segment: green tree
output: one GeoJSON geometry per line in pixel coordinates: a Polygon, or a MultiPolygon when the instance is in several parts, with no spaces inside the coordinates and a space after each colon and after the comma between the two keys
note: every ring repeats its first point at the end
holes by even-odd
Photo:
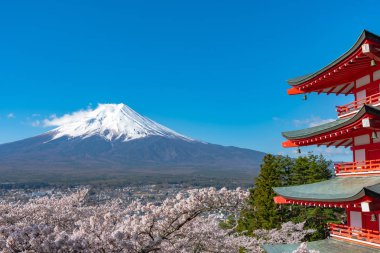
{"type": "MultiPolygon", "coordinates": [[[[337,209],[297,206],[288,207],[283,207],[289,211],[285,212],[288,219],[294,222],[299,222],[306,221],[305,228],[315,229],[317,231],[308,237],[308,240],[316,240],[326,238],[326,223],[328,222],[340,220],[342,215],[341,210],[337,209]]],[[[327,161],[322,155],[317,156],[317,155],[308,154],[307,156],[301,156],[295,159],[290,170],[290,179],[288,182],[289,185],[298,185],[314,183],[329,179],[332,175],[331,168],[331,161],[327,161]]]]}
{"type": "Polygon", "coordinates": [[[307,239],[312,240],[321,239],[325,237],[325,223],[341,219],[342,213],[336,209],[324,209],[326,208],[280,205],[276,205],[272,198],[277,195],[273,192],[273,187],[282,186],[298,185],[318,182],[331,178],[332,174],[330,168],[331,162],[326,160],[323,156],[318,156],[310,154],[306,156],[301,156],[295,159],[281,156],[266,155],[263,160],[260,173],[255,180],[255,185],[251,192],[248,202],[248,208],[241,213],[238,223],[238,231],[246,231],[250,235],[253,230],[262,228],[267,229],[278,227],[284,222],[290,221],[297,222],[306,221],[306,228],[312,228],[317,231],[307,239]]]}
{"type": "Polygon", "coordinates": [[[287,163],[290,159],[279,156],[275,156],[268,154],[263,159],[263,161],[259,175],[255,179],[255,185],[254,189],[251,189],[250,196],[248,200],[248,208],[242,212],[241,217],[239,221],[238,230],[250,233],[254,230],[260,228],[269,229],[278,227],[281,222],[281,212],[277,205],[273,201],[275,194],[272,188],[278,186],[282,186],[284,178],[286,175],[285,170],[289,167],[287,163]]]}
{"type": "Polygon", "coordinates": [[[299,185],[318,182],[331,178],[332,174],[330,169],[331,161],[327,161],[322,155],[319,156],[310,154],[306,156],[301,156],[295,159],[290,169],[290,174],[288,182],[288,185],[299,185]]]}

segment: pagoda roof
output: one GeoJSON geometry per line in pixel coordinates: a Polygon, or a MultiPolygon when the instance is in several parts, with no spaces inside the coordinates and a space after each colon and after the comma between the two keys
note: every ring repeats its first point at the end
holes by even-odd
{"type": "Polygon", "coordinates": [[[366,40],[370,40],[375,42],[380,43],[380,37],[364,29],[360,36],[357,40],[355,44],[346,52],[338,58],[326,66],[319,70],[313,73],[293,78],[287,80],[287,83],[293,86],[296,86],[301,84],[317,76],[322,73],[331,68],[346,58],[354,52],[361,47],[362,43],[366,40]]]}
{"type": "Polygon", "coordinates": [[[348,118],[340,119],[327,123],[323,124],[317,126],[304,129],[292,131],[282,132],[282,135],[289,140],[293,140],[307,138],[326,133],[343,128],[352,124],[356,122],[361,119],[364,115],[368,114],[369,115],[380,116],[380,109],[376,107],[368,105],[364,105],[354,116],[348,118]]]}
{"type": "Polygon", "coordinates": [[[338,177],[328,180],[316,183],[295,186],[279,187],[274,187],[273,189],[275,193],[289,200],[299,200],[315,202],[343,202],[354,201],[362,198],[365,196],[376,197],[380,197],[380,177],[375,176],[373,177],[338,177]]]}
{"type": "Polygon", "coordinates": [[[340,93],[347,94],[351,93],[354,86],[352,82],[357,78],[357,74],[370,70],[370,62],[373,58],[378,61],[380,59],[377,53],[377,48],[366,51],[362,48],[363,44],[369,44],[379,46],[380,44],[380,37],[366,30],[364,30],[359,37],[353,46],[346,52],[328,65],[313,73],[293,78],[287,80],[287,83],[294,87],[288,90],[289,95],[311,92],[315,91],[329,93],[340,93]]]}
{"type": "MultiPolygon", "coordinates": [[[[306,243],[309,250],[315,250],[321,252],[336,253],[347,252],[364,253],[368,253],[379,252],[374,248],[356,244],[345,241],[336,240],[332,239],[321,240],[306,243]]],[[[262,246],[266,253],[291,253],[297,249],[300,245],[300,243],[295,244],[266,244],[262,246]]]]}

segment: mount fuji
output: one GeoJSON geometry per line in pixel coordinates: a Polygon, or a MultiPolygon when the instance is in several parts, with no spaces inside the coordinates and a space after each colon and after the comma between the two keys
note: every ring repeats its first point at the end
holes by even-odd
{"type": "Polygon", "coordinates": [[[57,124],[61,126],[47,133],[53,135],[52,140],[66,136],[72,138],[79,137],[83,139],[94,136],[98,136],[106,140],[111,141],[119,140],[124,142],[136,139],[145,138],[151,136],[158,136],[168,138],[175,138],[189,141],[193,140],[177,133],[172,130],[161,125],[147,118],[142,116],[124,104],[99,104],[95,110],[82,111],[74,115],[50,122],[47,124],[57,124]]]}
{"type": "Polygon", "coordinates": [[[252,150],[234,147],[228,147],[199,141],[178,133],[139,114],[124,104],[99,104],[97,108],[81,111],[44,121],[45,125],[57,127],[49,131],[37,136],[14,142],[0,145],[0,183],[8,182],[64,182],[68,183],[83,182],[101,182],[142,181],[154,178],[169,181],[177,181],[179,177],[186,179],[204,177],[210,178],[214,177],[251,180],[257,173],[264,153],[252,150]]]}

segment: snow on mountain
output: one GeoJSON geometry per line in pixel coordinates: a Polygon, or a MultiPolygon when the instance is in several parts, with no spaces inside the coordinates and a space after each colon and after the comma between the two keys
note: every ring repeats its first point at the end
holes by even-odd
{"type": "Polygon", "coordinates": [[[52,139],[53,140],[66,136],[72,138],[79,137],[83,139],[94,136],[99,136],[109,141],[115,140],[128,141],[142,138],[150,136],[158,136],[172,138],[177,138],[189,141],[193,141],[193,139],[186,137],[139,114],[124,104],[120,103],[121,104],[99,104],[97,108],[73,113],[65,115],[59,118],[55,118],[45,121],[45,126],[55,126],[58,127],[48,132],[53,136],[52,139]]]}

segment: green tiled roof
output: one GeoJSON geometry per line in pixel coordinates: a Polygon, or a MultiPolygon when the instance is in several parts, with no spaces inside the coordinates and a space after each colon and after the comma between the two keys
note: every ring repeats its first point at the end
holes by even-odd
{"type": "Polygon", "coordinates": [[[380,37],[372,33],[365,30],[364,30],[356,42],[348,51],[331,63],[323,68],[311,74],[306,75],[294,78],[287,80],[288,84],[295,86],[299,85],[317,76],[327,70],[331,68],[346,58],[358,49],[366,39],[367,39],[380,43],[380,37]]]}
{"type": "Polygon", "coordinates": [[[279,195],[289,199],[309,201],[339,202],[355,200],[367,195],[375,197],[380,197],[380,177],[372,176],[374,177],[338,177],[328,180],[316,183],[296,186],[278,187],[272,189],[279,195]]]}
{"type": "Polygon", "coordinates": [[[338,129],[351,124],[355,122],[361,118],[366,113],[371,115],[380,116],[380,109],[369,105],[364,105],[353,117],[343,119],[339,119],[335,121],[304,129],[293,131],[283,132],[282,135],[286,138],[291,140],[296,139],[305,138],[317,135],[338,129]]]}
{"type": "MultiPolygon", "coordinates": [[[[309,249],[313,250],[317,250],[321,253],[371,253],[380,252],[380,250],[347,242],[331,239],[327,239],[323,240],[317,241],[307,243],[309,249]]],[[[263,247],[266,253],[290,253],[298,248],[300,244],[279,244],[277,245],[264,245],[263,247]]]]}
{"type": "Polygon", "coordinates": [[[347,118],[345,119],[338,119],[338,120],[327,123],[313,127],[308,128],[299,130],[284,132],[281,134],[285,137],[289,139],[296,138],[300,138],[305,137],[319,133],[321,133],[327,130],[330,130],[344,123],[350,119],[351,118],[347,118]]]}

